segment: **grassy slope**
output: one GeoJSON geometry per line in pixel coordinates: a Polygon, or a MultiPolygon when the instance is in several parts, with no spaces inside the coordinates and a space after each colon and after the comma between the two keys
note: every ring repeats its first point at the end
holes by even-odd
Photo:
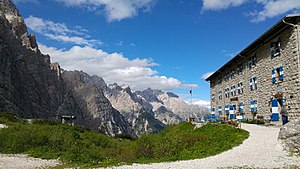
{"type": "MultiPolygon", "coordinates": [[[[148,135],[144,135],[137,140],[119,139],[112,138],[105,135],[76,127],[69,126],[46,121],[37,120],[32,124],[27,124],[23,122],[18,122],[14,119],[6,120],[6,124],[10,124],[10,128],[0,129],[0,153],[27,153],[35,157],[50,158],[59,158],[68,164],[73,165],[100,166],[116,165],[125,163],[129,164],[135,162],[143,163],[182,160],[207,157],[220,153],[240,144],[249,136],[248,132],[229,126],[218,124],[208,124],[198,129],[194,130],[194,126],[189,123],[182,123],[178,125],[170,126],[158,134],[148,135]],[[15,121],[12,123],[7,123],[10,120],[15,121]]],[[[3,113],[0,113],[0,120],[4,121],[2,117],[3,113]]]]}

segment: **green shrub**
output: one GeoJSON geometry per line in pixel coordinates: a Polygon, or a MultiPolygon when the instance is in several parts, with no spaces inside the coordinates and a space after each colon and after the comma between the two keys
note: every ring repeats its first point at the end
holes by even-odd
{"type": "Polygon", "coordinates": [[[19,123],[23,122],[25,122],[17,118],[15,113],[7,112],[0,112],[0,124],[2,124],[11,125],[16,123],[19,122],[19,123]]]}

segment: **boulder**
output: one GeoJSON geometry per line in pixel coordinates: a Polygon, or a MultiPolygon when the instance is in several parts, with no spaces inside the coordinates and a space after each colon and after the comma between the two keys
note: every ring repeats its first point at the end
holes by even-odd
{"type": "Polygon", "coordinates": [[[280,128],[279,137],[278,137],[282,142],[284,149],[289,151],[293,153],[300,153],[300,119],[296,119],[296,120],[291,121],[284,125],[280,128]]]}

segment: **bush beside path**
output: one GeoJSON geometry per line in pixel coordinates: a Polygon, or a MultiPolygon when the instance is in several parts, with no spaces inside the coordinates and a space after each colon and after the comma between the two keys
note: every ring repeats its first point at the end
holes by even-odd
{"type": "Polygon", "coordinates": [[[295,156],[291,156],[288,152],[284,151],[282,146],[278,139],[278,134],[280,129],[275,127],[269,127],[261,126],[250,124],[242,124],[242,128],[250,132],[250,135],[248,139],[244,141],[241,145],[230,150],[217,155],[201,159],[181,161],[171,162],[166,163],[144,164],[136,164],[124,166],[114,167],[111,168],[118,169],[158,169],[156,168],[165,169],[182,169],[186,168],[193,169],[206,168],[204,169],[213,168],[237,168],[241,167],[250,168],[300,168],[300,157],[295,156]]]}

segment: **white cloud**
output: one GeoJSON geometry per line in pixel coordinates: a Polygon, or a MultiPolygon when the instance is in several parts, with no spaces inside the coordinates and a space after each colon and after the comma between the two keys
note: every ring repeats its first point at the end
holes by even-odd
{"type": "Polygon", "coordinates": [[[193,101],[193,104],[201,106],[210,108],[210,101],[200,100],[195,100],[197,101],[193,101]]]}
{"type": "Polygon", "coordinates": [[[251,19],[252,22],[260,22],[264,21],[268,18],[272,18],[289,12],[291,13],[295,13],[300,12],[300,0],[201,0],[203,1],[202,12],[208,10],[218,10],[227,9],[231,7],[234,7],[242,5],[247,3],[250,4],[260,5],[262,8],[262,10],[256,10],[249,12],[249,14],[252,18],[251,19]]]}
{"type": "Polygon", "coordinates": [[[240,6],[240,5],[245,3],[246,2],[248,1],[246,0],[203,0],[203,4],[202,11],[209,10],[219,10],[226,9],[230,7],[240,6]]]}
{"type": "Polygon", "coordinates": [[[47,38],[58,41],[62,42],[75,44],[77,45],[94,46],[98,46],[102,44],[102,42],[98,40],[93,39],[89,39],[90,36],[87,34],[87,30],[79,26],[75,26],[74,30],[69,28],[63,23],[55,23],[55,22],[32,16],[31,16],[25,19],[25,21],[26,25],[33,31],[47,37],[47,38]]]}
{"type": "Polygon", "coordinates": [[[203,79],[206,79],[214,73],[215,72],[208,72],[204,74],[200,77],[203,79]]]}
{"type": "Polygon", "coordinates": [[[253,17],[251,21],[254,22],[259,22],[264,21],[268,18],[272,18],[277,16],[280,15],[284,14],[288,12],[299,12],[300,10],[300,0],[256,0],[256,1],[264,6],[264,9],[261,11],[255,11],[250,13],[253,17]]]}
{"type": "Polygon", "coordinates": [[[72,6],[84,8],[90,11],[95,11],[98,13],[103,13],[103,8],[108,21],[119,21],[126,18],[130,18],[134,16],[138,15],[138,10],[143,9],[143,11],[149,11],[154,3],[156,1],[154,0],[56,0],[63,3],[67,6],[74,7],[72,6]]]}
{"type": "Polygon", "coordinates": [[[86,72],[91,75],[97,75],[104,78],[107,83],[112,83],[116,82],[119,84],[129,84],[133,89],[140,90],[145,89],[149,87],[156,89],[167,90],[171,90],[179,88],[187,88],[185,87],[190,86],[199,87],[194,84],[185,84],[177,79],[170,77],[160,76],[158,72],[152,69],[151,67],[159,65],[150,59],[141,59],[137,58],[132,60],[130,60],[119,53],[108,53],[102,50],[86,46],[86,47],[75,46],[68,50],[64,50],[51,47],[48,47],[44,45],[39,45],[42,52],[51,56],[52,62],[58,62],[64,69],[69,70],[82,70],[86,72]]]}

